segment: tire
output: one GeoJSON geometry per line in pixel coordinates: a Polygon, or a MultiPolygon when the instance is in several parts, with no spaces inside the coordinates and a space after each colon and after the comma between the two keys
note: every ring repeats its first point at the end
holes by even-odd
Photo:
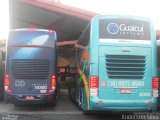
{"type": "Polygon", "coordinates": [[[18,104],[14,104],[14,107],[21,107],[23,105],[18,104]]]}
{"type": "Polygon", "coordinates": [[[47,107],[48,106],[56,107],[57,101],[57,99],[55,95],[52,103],[47,103],[47,107]]]}
{"type": "Polygon", "coordinates": [[[88,110],[83,110],[83,114],[86,115],[91,115],[92,113],[92,111],[88,110]]]}

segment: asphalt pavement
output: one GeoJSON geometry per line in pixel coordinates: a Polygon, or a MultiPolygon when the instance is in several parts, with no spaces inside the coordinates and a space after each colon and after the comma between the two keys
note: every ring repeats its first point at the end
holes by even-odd
{"type": "Polygon", "coordinates": [[[158,120],[160,119],[159,115],[157,116],[156,116],[157,114],[153,116],[149,116],[142,114],[141,114],[138,116],[133,114],[113,113],[105,113],[101,114],[83,115],[82,111],[81,111],[73,101],[68,98],[67,94],[62,94],[58,100],[57,104],[55,107],[51,106],[38,105],[34,106],[15,106],[12,104],[5,104],[2,100],[0,103],[0,120],[147,120],[158,120]]]}

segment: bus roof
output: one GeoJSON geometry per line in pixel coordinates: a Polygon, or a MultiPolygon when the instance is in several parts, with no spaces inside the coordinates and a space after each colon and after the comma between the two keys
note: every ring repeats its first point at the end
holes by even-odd
{"type": "Polygon", "coordinates": [[[30,28],[20,28],[16,29],[11,29],[10,31],[14,32],[15,31],[36,31],[49,32],[56,32],[53,30],[48,29],[44,29],[30,28]]]}
{"type": "Polygon", "coordinates": [[[118,19],[116,18],[121,19],[136,19],[148,21],[151,21],[149,18],[141,16],[131,15],[97,15],[92,18],[95,18],[104,19],[108,18],[113,19],[118,19]]]}

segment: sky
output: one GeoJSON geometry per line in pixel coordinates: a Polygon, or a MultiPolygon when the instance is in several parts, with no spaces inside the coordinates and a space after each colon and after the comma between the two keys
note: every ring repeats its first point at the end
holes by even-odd
{"type": "Polygon", "coordinates": [[[127,15],[133,15],[146,17],[150,19],[154,22],[155,26],[155,29],[160,29],[160,12],[159,14],[160,8],[160,1],[158,0],[59,0],[63,3],[68,5],[72,5],[72,6],[84,9],[98,13],[108,15],[114,14],[127,15]]]}
{"type": "MultiPolygon", "coordinates": [[[[102,14],[110,15],[112,14],[131,15],[143,16],[148,18],[152,20],[153,21],[155,25],[155,29],[160,29],[160,15],[159,10],[160,12],[160,7],[159,0],[59,0],[61,3],[69,5],[83,9],[91,11],[102,14]]],[[[9,10],[8,1],[10,0],[0,0],[0,16],[1,14],[0,21],[0,39],[4,39],[7,38],[9,29],[9,10]]],[[[49,0],[51,1],[53,0],[49,0]]]]}
{"type": "Polygon", "coordinates": [[[8,35],[9,27],[9,11],[8,13],[9,9],[8,11],[9,7],[8,4],[8,0],[0,0],[0,16],[1,14],[0,21],[0,39],[6,39],[8,35]]]}

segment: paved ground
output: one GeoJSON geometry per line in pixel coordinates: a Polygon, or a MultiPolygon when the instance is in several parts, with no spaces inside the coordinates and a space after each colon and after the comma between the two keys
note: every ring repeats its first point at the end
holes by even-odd
{"type": "Polygon", "coordinates": [[[10,104],[5,104],[4,102],[0,102],[0,114],[1,112],[0,120],[119,120],[121,116],[119,115],[83,115],[81,110],[77,107],[75,103],[70,100],[67,96],[61,96],[58,101],[56,107],[48,106],[27,106],[15,107],[14,105],[10,104]]]}
{"type": "Polygon", "coordinates": [[[27,106],[15,107],[14,105],[10,104],[5,104],[4,102],[0,102],[0,120],[160,120],[160,116],[154,115],[155,116],[139,115],[135,117],[134,116],[136,115],[128,115],[121,113],[123,114],[112,113],[105,115],[107,114],[89,115],[83,115],[81,110],[77,107],[75,103],[74,103],[65,95],[64,95],[60,97],[57,103],[56,107],[48,106],[27,106]]]}

